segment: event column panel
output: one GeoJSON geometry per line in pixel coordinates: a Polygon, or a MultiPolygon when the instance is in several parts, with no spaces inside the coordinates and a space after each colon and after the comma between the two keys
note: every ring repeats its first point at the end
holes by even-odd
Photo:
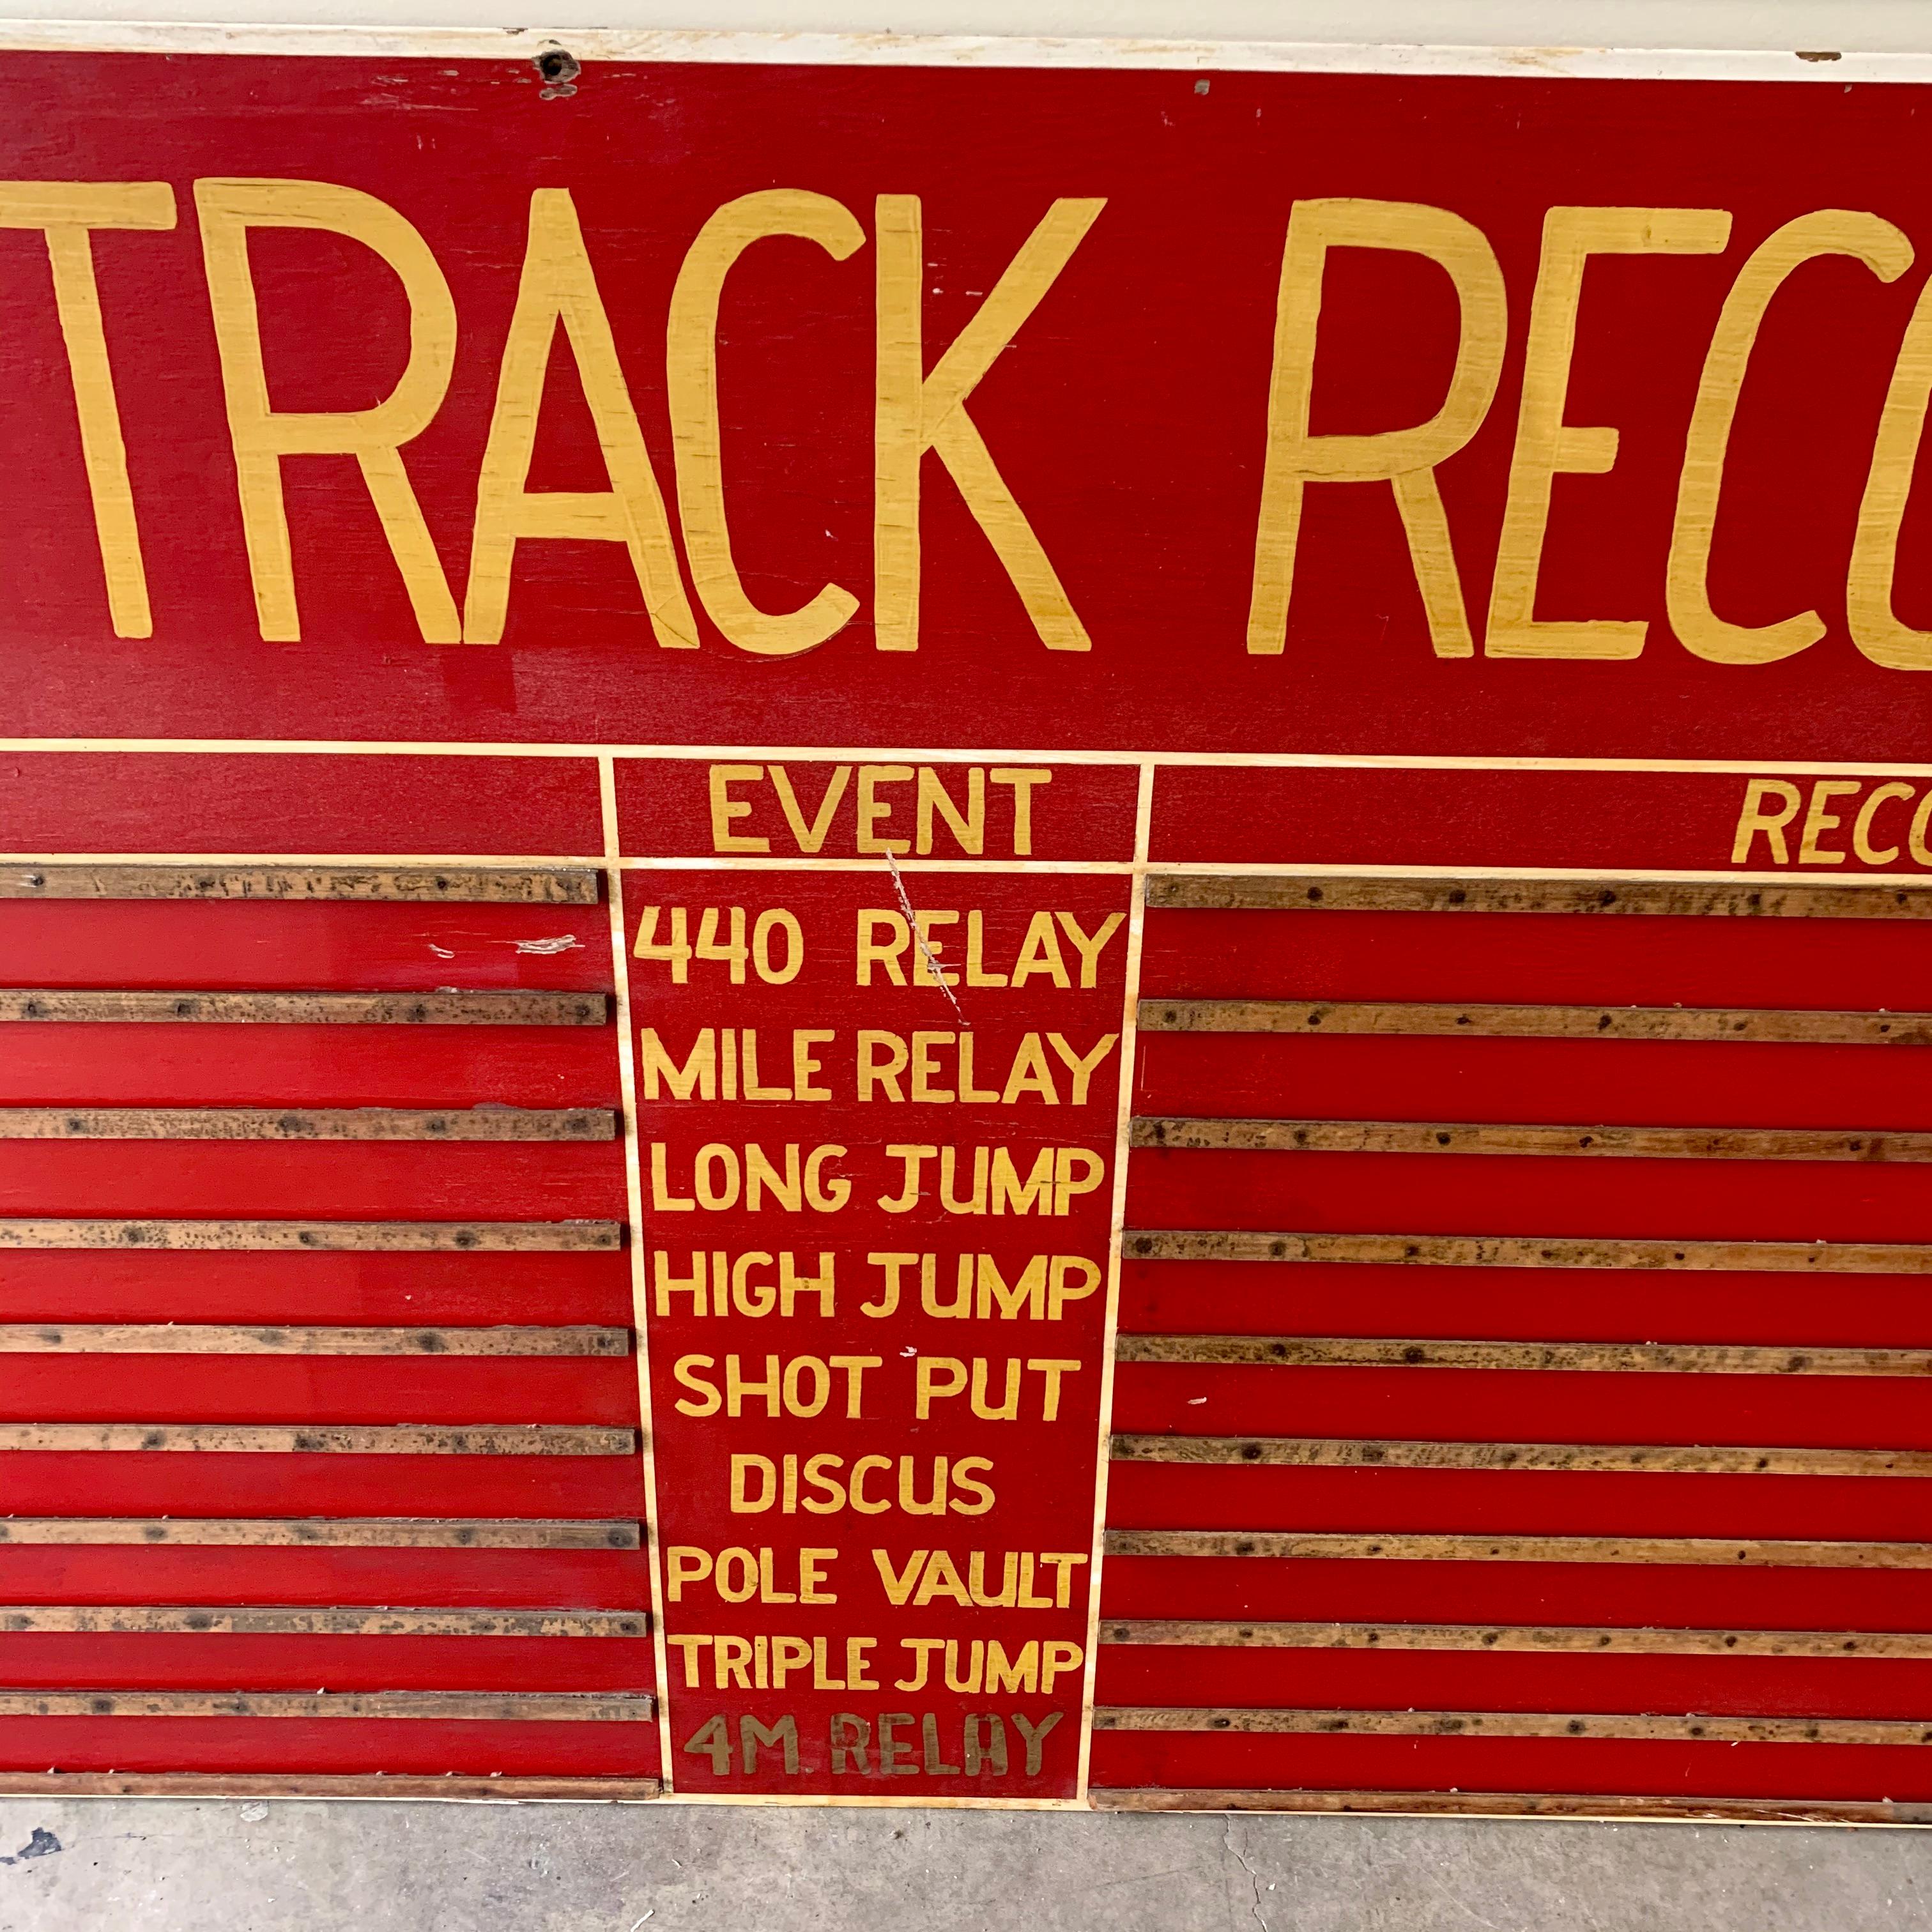
{"type": "Polygon", "coordinates": [[[673,1779],[682,1792],[1067,1801],[1078,1792],[1122,1090],[1136,773],[1102,767],[755,760],[648,760],[620,770],[624,872],[643,1210],[640,1258],[653,1419],[657,1557],[662,1570],[673,1779]]]}

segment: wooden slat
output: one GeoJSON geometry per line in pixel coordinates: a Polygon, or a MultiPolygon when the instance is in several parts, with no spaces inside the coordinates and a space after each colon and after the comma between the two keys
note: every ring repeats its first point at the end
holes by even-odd
{"type": "Polygon", "coordinates": [[[541,1424],[504,1426],[375,1425],[268,1425],[226,1424],[0,1422],[0,1452],[296,1454],[514,1456],[609,1456],[630,1454],[636,1448],[635,1434],[628,1429],[541,1424]]]}
{"type": "MultiPolygon", "coordinates": [[[[1932,1476],[1932,1450],[1870,1448],[1538,1443],[1278,1437],[1228,1437],[1116,1433],[1111,1440],[1112,1460],[1160,1464],[1498,1471],[1920,1478],[1932,1476]]],[[[0,1425],[0,1448],[6,1444],[6,1425],[0,1425]]]]}
{"type": "Polygon", "coordinates": [[[1867,1744],[1908,1746],[1932,1744],[1932,1720],[1915,1719],[1448,1711],[1142,1706],[1096,1708],[1092,1715],[1096,1731],[1214,1731],[1234,1733],[1582,1738],[1742,1743],[1867,1744]]]}
{"type": "Polygon", "coordinates": [[[1643,914],[1702,917],[1932,918],[1932,881],[1888,880],[1883,884],[1764,884],[1745,882],[1405,877],[1340,878],[1305,874],[1256,876],[1151,875],[1147,881],[1147,904],[1154,908],[1210,910],[1440,911],[1643,914]]]}
{"type": "Polygon", "coordinates": [[[501,1803],[566,1801],[583,1803],[625,1803],[653,1800],[662,1795],[660,1780],[652,1778],[510,1776],[507,1777],[436,1777],[409,1774],[252,1774],[208,1772],[166,1773],[0,1772],[0,1796],[47,1798],[106,1796],[190,1798],[322,1798],[501,1803]]]}
{"type": "Polygon", "coordinates": [[[173,992],[147,989],[0,989],[0,1022],[358,1024],[441,1024],[476,1026],[602,1026],[607,1016],[607,996],[598,993],[512,990],[396,992],[173,992]]]}
{"type": "Polygon", "coordinates": [[[1605,1820],[1655,1819],[1731,1822],[1892,1826],[1932,1824],[1932,1804],[1881,1800],[1808,1800],[1589,1794],[1538,1794],[1474,1791],[1368,1791],[1227,1787],[1194,1788],[1092,1788],[1088,1801],[1095,1810],[1156,1812],[1237,1812],[1482,1816],[1546,1816],[1605,1820]]]}
{"type": "Polygon", "coordinates": [[[1341,1002],[1231,998],[1142,1000],[1138,1022],[1142,1031],[1322,1035],[1488,1037],[1932,1046],[1932,1013],[1754,1009],[1744,1010],[1405,1002],[1341,1002]]]}
{"type": "Polygon", "coordinates": [[[366,1692],[211,1691],[169,1690],[57,1690],[0,1689],[0,1718],[210,1718],[548,1722],[646,1721],[655,1716],[655,1699],[645,1694],[421,1690],[366,1692]]]}
{"type": "Polygon", "coordinates": [[[1229,1558],[1333,1561],[1451,1561],[1891,1570],[1932,1570],[1932,1543],[1516,1534],[1489,1535],[1463,1533],[1384,1533],[1109,1528],[1106,1533],[1106,1552],[1117,1556],[1229,1558]]]}
{"type": "Polygon", "coordinates": [[[650,1617],[644,1611],[282,1606],[0,1606],[0,1634],[140,1634],[243,1635],[317,1635],[638,1638],[650,1635],[650,1617]]]}
{"type": "Polygon", "coordinates": [[[1906,1377],[1932,1376],[1932,1350],[1706,1344],[1665,1344],[1596,1342],[1550,1342],[1485,1340],[1123,1334],[1117,1337],[1116,1360],[1137,1364],[1264,1365],[1288,1367],[1438,1368],[1478,1370],[1906,1377]]]}
{"type": "Polygon", "coordinates": [[[635,1522],[538,1519],[332,1518],[39,1517],[0,1516],[0,1546],[94,1546],[456,1549],[482,1550],[635,1550],[641,1546],[641,1530],[635,1522]]]}
{"type": "Polygon", "coordinates": [[[1110,1645],[1212,1648],[1281,1648],[1414,1652],[1498,1652],[1537,1653],[1932,1659],[1932,1633],[1580,1627],[1153,1620],[1103,1620],[1099,1640],[1110,1645]]]}
{"type": "Polygon", "coordinates": [[[68,900],[185,899],[596,905],[599,899],[598,873],[585,868],[243,865],[14,864],[0,866],[0,898],[68,900]]]}
{"type": "Polygon", "coordinates": [[[158,1354],[436,1357],[623,1357],[630,1352],[630,1331],[612,1328],[512,1326],[434,1328],[245,1327],[185,1323],[154,1324],[0,1324],[0,1354],[158,1354]]]}
{"type": "Polygon", "coordinates": [[[1932,1162],[1932,1133],[1827,1130],[1655,1127],[1231,1118],[1144,1118],[1132,1123],[1131,1144],[1141,1148],[1326,1153],[1439,1154],[1794,1161],[1932,1162]]]}
{"type": "Polygon", "coordinates": [[[0,1249],[142,1249],[201,1251],[427,1252],[572,1252],[614,1250],[622,1245],[622,1225],[615,1222],[498,1222],[53,1220],[0,1220],[0,1249]]]}
{"type": "Polygon", "coordinates": [[[1342,1263],[1432,1266],[1913,1274],[1932,1272],[1932,1244],[1818,1244],[1742,1240],[1662,1240],[1616,1238],[1301,1233],[1238,1230],[1150,1230],[1127,1232],[1123,1250],[1130,1259],[1342,1263]]]}
{"type": "Polygon", "coordinates": [[[488,1106],[430,1111],[393,1108],[0,1108],[0,1139],[144,1139],[393,1142],[588,1142],[610,1140],[616,1132],[616,1114],[601,1108],[548,1110],[488,1106]]]}

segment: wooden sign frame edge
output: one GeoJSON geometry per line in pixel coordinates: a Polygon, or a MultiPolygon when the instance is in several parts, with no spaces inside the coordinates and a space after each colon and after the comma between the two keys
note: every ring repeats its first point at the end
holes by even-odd
{"type": "MultiPolygon", "coordinates": [[[[1316,43],[592,28],[560,30],[0,20],[0,50],[14,52],[531,61],[559,48],[587,60],[752,65],[1281,73],[1486,78],[1932,84],[1932,54],[1721,50],[1411,46],[1316,43]]],[[[1516,1794],[1099,1789],[1064,1800],[665,1792],[656,1779],[48,1772],[0,1772],[0,1796],[316,1801],[773,1804],[830,1808],[1276,1812],[1328,1816],[1555,1817],[1572,1822],[1717,1822],[1887,1829],[1932,1828],[1932,1808],[1871,1803],[1516,1794]]],[[[1146,856],[1146,782],[1156,764],[1817,772],[1932,775],[1932,766],[1894,763],[1399,756],[1167,752],[1151,750],[1050,753],[1061,761],[1141,766],[1140,848],[1132,863],[1028,866],[1012,869],[1161,872],[1321,871],[1360,876],[1433,868],[1150,865],[1146,856]]],[[[613,759],[758,754],[760,747],[445,742],[0,739],[4,750],[416,752],[471,756],[600,757],[608,813],[613,759]]],[[[574,861],[611,872],[664,860],[619,861],[609,852],[574,861]]],[[[1565,876],[1565,868],[1462,868],[1487,875],[1565,876]]],[[[791,746],[790,755],[824,758],[867,753],[791,746]]],[[[979,755],[957,751],[918,754],[949,758],[979,755]]],[[[1105,1460],[1096,1519],[1104,1514],[1105,1460]]]]}
{"type": "Polygon", "coordinates": [[[697,64],[1322,73],[1528,79],[1702,80],[1904,84],[1932,81],[1932,54],[1802,50],[1638,49],[1550,46],[1381,44],[1289,41],[756,32],[723,29],[472,28],[0,20],[0,49],[20,51],[489,59],[522,62],[562,47],[588,61],[697,64]]]}

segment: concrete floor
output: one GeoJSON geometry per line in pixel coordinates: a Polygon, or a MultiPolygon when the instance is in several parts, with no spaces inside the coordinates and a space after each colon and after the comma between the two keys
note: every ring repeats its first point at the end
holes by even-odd
{"type": "Polygon", "coordinates": [[[826,1811],[686,1808],[16,1801],[0,1802],[0,1932],[1915,1932],[1932,1927],[1932,1837],[1910,1831],[1245,1817],[826,1811]]]}

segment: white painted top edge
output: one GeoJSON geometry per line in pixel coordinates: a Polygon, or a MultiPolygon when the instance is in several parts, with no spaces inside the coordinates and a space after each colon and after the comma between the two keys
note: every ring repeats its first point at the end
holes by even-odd
{"type": "MultiPolygon", "coordinates": [[[[734,28],[556,27],[467,24],[395,26],[324,20],[281,23],[176,22],[126,19],[0,20],[0,48],[17,51],[527,60],[545,49],[565,47],[581,60],[647,65],[687,63],[957,68],[1035,68],[1360,74],[1536,78],[1798,81],[1830,84],[1932,82],[1932,5],[1914,0],[1913,16],[1927,50],[1847,49],[1827,40],[1803,49],[1370,44],[1359,40],[1198,39],[743,30],[734,28]]],[[[486,0],[452,0],[471,20],[492,9],[486,0]]],[[[1565,9],[1543,8],[1552,24],[1566,20],[1565,9]]],[[[323,0],[347,15],[357,0],[323,0]]]]}

